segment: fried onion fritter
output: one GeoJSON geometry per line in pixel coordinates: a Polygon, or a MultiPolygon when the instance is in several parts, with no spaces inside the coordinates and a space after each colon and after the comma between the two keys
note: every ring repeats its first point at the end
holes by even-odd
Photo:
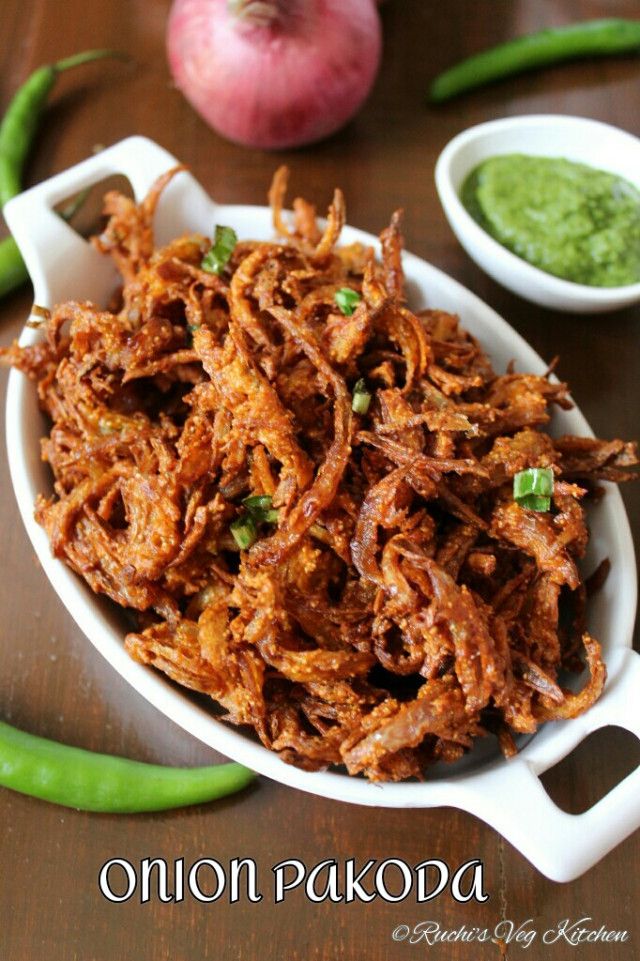
{"type": "MultiPolygon", "coordinates": [[[[308,202],[297,198],[291,222],[283,210],[288,171],[279,169],[270,192],[277,239],[271,242],[239,241],[219,275],[202,268],[211,240],[193,234],[156,249],[152,219],[161,191],[177,170],[162,177],[141,205],[113,192],[105,198],[106,228],[93,242],[116,262],[124,284],[110,310],[74,301],[57,306],[43,325],[44,338],[34,347],[4,349],[2,359],[32,377],[51,427],[41,450],[54,475],[54,496],[39,499],[35,510],[56,554],[94,590],[136,613],[139,628],[124,641],[131,656],[166,673],[174,682],[213,697],[230,723],[246,726],[286,761],[314,771],[335,764],[378,781],[422,777],[433,762],[458,759],[481,735],[495,734],[506,757],[516,750],[513,734],[534,732],[541,722],[574,717],[597,700],[607,676],[599,645],[583,625],[587,590],[579,566],[589,540],[584,504],[601,480],[626,481],[639,461],[635,444],[545,434],[553,407],[570,408],[567,385],[550,376],[494,371],[482,348],[453,315],[435,309],[412,313],[405,300],[400,211],[381,234],[381,260],[362,244],[337,245],[345,216],[343,196],[336,190],[324,228],[308,202]],[[512,499],[513,474],[534,467],[551,468],[555,477],[553,504],[545,514],[525,509],[512,499]],[[581,670],[580,645],[585,646],[590,678],[577,695],[562,685],[565,670],[581,670]],[[353,387],[364,380],[372,401],[364,414],[352,411],[353,387]],[[244,518],[256,537],[241,550],[232,534],[232,524],[244,518]],[[359,296],[352,313],[340,310],[335,293],[346,287],[359,296]],[[249,516],[247,498],[262,511],[249,516]]],[[[598,585],[608,573],[604,562],[597,572],[598,585]]]]}

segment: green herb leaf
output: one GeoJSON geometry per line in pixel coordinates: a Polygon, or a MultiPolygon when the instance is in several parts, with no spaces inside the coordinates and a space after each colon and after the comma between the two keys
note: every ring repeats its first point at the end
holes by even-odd
{"type": "Polygon", "coordinates": [[[368,391],[365,380],[361,378],[355,384],[352,397],[352,410],[356,413],[363,415],[367,413],[372,397],[371,393],[368,391]]]}
{"type": "Polygon", "coordinates": [[[240,550],[245,550],[251,547],[257,539],[257,532],[255,522],[251,515],[245,514],[231,523],[230,530],[234,539],[240,550]]]}
{"type": "Polygon", "coordinates": [[[362,299],[360,294],[353,289],[344,287],[339,289],[334,295],[334,299],[341,312],[346,316],[351,316],[354,312],[357,305],[362,299]]]}
{"type": "Polygon", "coordinates": [[[230,258],[238,239],[235,231],[230,227],[226,226],[216,225],[215,229],[213,245],[201,262],[201,268],[205,271],[219,275],[227,264],[230,258]]]}

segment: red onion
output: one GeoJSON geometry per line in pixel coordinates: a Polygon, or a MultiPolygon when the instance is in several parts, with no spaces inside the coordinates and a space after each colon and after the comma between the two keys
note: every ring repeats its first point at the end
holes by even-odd
{"type": "Polygon", "coordinates": [[[275,149],[300,145],[324,138],[344,125],[362,105],[374,81],[380,59],[381,29],[375,0],[187,0],[174,0],[168,24],[167,42],[169,63],[177,86],[208,123],[227,138],[249,146],[275,149]]]}

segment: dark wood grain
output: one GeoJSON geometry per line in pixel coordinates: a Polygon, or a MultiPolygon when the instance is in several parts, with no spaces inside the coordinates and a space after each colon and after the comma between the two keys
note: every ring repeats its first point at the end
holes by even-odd
{"type": "MultiPolygon", "coordinates": [[[[114,817],[79,814],[0,790],[0,957],[5,961],[78,961],[252,959],[263,961],[383,961],[431,955],[452,961],[499,957],[495,945],[410,946],[391,942],[394,926],[434,917],[446,928],[493,925],[503,913],[519,922],[531,917],[542,929],[560,919],[590,916],[609,928],[630,930],[630,943],[580,948],[577,956],[605,961],[638,958],[640,931],[635,904],[640,893],[640,833],[628,840],[585,876],[563,887],[546,880],[479,820],[455,810],[413,811],[368,810],[310,797],[262,779],[257,787],[221,805],[156,816],[114,817]],[[438,856],[455,865],[474,856],[484,860],[489,903],[464,907],[445,895],[430,904],[310,904],[300,894],[275,907],[270,894],[269,867],[287,856],[305,860],[400,857],[411,863],[438,856]],[[104,860],[114,857],[141,858],[253,857],[260,868],[266,898],[259,904],[107,904],[97,890],[97,874],[104,860]]],[[[295,190],[324,206],[335,183],[346,191],[350,223],[377,232],[395,206],[405,207],[406,247],[452,274],[501,312],[547,360],[560,354],[559,370],[597,433],[639,437],[640,310],[599,317],[557,315],[525,303],[496,285],[468,260],[445,225],[431,176],[436,155],[451,136],[473,123],[517,113],[560,112],[595,117],[640,133],[640,65],[636,59],[571,64],[502,84],[436,110],[423,102],[428,81],[438,70],[467,53],[529,29],[604,13],[597,0],[447,0],[390,0],[384,7],[385,61],[372,96],[358,118],[342,133],[315,147],[276,156],[229,145],[206,128],[171,84],[163,52],[168,1],[3,0],[0,39],[0,105],[4,105],[19,82],[38,64],[95,45],[125,48],[136,57],[135,67],[103,63],[62,78],[46,116],[29,171],[33,183],[87,156],[95,144],[110,144],[131,133],[148,134],[189,164],[196,175],[218,200],[261,204],[275,163],[291,164],[295,190]]],[[[37,565],[18,516],[0,439],[0,716],[31,731],[84,746],[147,760],[186,764],[210,761],[215,755],[160,715],[121,680],[74,626],[37,565]]],[[[590,753],[578,752],[550,782],[555,800],[570,807],[583,784],[597,796],[629,762],[629,744],[610,732],[600,737],[590,753]]],[[[19,332],[31,301],[27,290],[0,304],[0,338],[4,344],[19,332]]],[[[533,961],[576,958],[576,948],[535,944],[523,955],[533,961]]],[[[640,487],[622,491],[635,533],[640,529],[640,487]]],[[[637,0],[609,0],[607,15],[638,15],[637,0]]]]}

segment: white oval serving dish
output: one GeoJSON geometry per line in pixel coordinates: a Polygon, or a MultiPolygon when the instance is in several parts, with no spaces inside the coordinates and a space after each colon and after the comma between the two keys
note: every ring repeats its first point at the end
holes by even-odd
{"type": "Polygon", "coordinates": [[[496,241],[475,221],[462,204],[459,194],[467,175],[481,162],[495,155],[513,153],[562,158],[586,164],[624,177],[640,189],[640,139],[618,128],[592,119],[562,115],[526,115],[495,120],[469,128],[452,139],[439,155],[435,170],[436,187],[446,216],[453,231],[468,255],[488,274],[499,283],[526,299],[542,306],[568,312],[595,313],[617,310],[640,301],[640,282],[622,287],[594,287],[563,280],[529,264],[496,241]]]}
{"type": "MultiPolygon", "coordinates": [[[[630,775],[589,811],[578,817],[565,814],[550,800],[537,776],[559,761],[591,731],[610,724],[622,725],[640,736],[640,658],[630,649],[636,602],[635,558],[628,522],[619,492],[611,485],[593,514],[591,543],[587,563],[591,568],[605,555],[611,559],[611,573],[603,590],[593,599],[589,611],[589,628],[603,643],[609,676],[603,698],[583,716],[568,722],[548,724],[508,763],[485,741],[460,764],[436,771],[425,783],[376,784],[335,771],[312,773],[287,765],[250,736],[221,722],[203,705],[159,673],[132,660],[123,648],[124,614],[109,601],[96,596],[62,561],[52,558],[47,537],[32,517],[36,494],[51,490],[51,476],[39,456],[39,438],[47,431],[32,384],[20,373],[11,371],[7,396],[7,443],[12,480],[22,517],[40,562],[60,598],[84,634],[130,684],[169,718],[210,746],[277,781],[317,795],[363,805],[424,808],[450,805],[469,811],[492,825],[548,877],[567,881],[584,871],[640,825],[640,768],[630,775]]],[[[117,279],[109,258],[101,256],[51,210],[55,203],[115,173],[127,175],[138,199],[144,196],[154,179],[177,161],[147,138],[131,137],[11,200],[5,209],[6,218],[22,252],[35,285],[35,302],[45,307],[70,298],[105,302],[117,279]]],[[[404,254],[404,264],[416,308],[430,305],[457,313],[488,350],[498,370],[514,359],[521,370],[542,373],[547,366],[513,329],[482,301],[442,272],[411,254],[404,254]]],[[[218,206],[189,173],[174,179],[163,195],[156,216],[156,237],[160,244],[188,230],[211,234],[215,222],[233,225],[241,238],[269,239],[273,232],[267,207],[218,206]]],[[[556,426],[559,431],[590,435],[589,427],[578,409],[559,413],[556,426]]],[[[375,237],[346,227],[343,240],[377,244],[375,237]]],[[[33,343],[39,334],[25,327],[20,343],[33,343]]]]}

